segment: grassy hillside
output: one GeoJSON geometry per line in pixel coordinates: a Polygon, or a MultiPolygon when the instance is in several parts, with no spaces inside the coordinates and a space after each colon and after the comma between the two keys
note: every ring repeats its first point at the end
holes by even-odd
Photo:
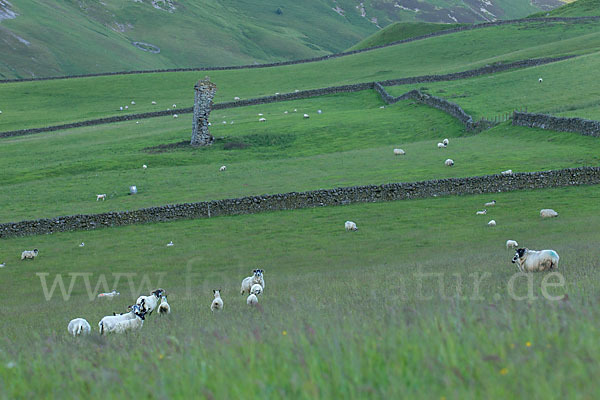
{"type": "Polygon", "coordinates": [[[144,0],[139,1],[106,0],[101,2],[90,0],[72,0],[61,2],[51,2],[36,0],[0,3],[0,15],[11,16],[6,19],[0,18],[0,78],[15,78],[80,74],[98,72],[176,67],[249,64],[311,57],[344,50],[385,26],[395,21],[462,22],[484,21],[499,18],[519,18],[539,10],[544,2],[559,3],[558,0],[545,0],[537,7],[518,0],[471,1],[437,0],[416,3],[406,2],[407,7],[400,8],[386,0],[376,0],[367,4],[354,0],[310,0],[299,3],[291,0],[239,1],[144,0]],[[157,55],[134,46],[134,42],[148,43],[161,51],[157,55]]]}
{"type": "Polygon", "coordinates": [[[193,103],[193,83],[208,74],[218,87],[215,102],[232,101],[235,96],[247,98],[328,86],[420,75],[461,71],[479,67],[496,62],[505,62],[537,57],[544,57],[568,54],[583,54],[600,50],[600,23],[596,22],[574,23],[536,23],[495,27],[447,35],[321,62],[262,69],[133,75],[65,80],[0,84],[0,131],[50,125],[116,115],[120,106],[129,105],[129,113],[165,109],[175,103],[179,107],[191,107],[193,103]],[[135,106],[130,105],[131,100],[137,101],[135,106]],[[150,105],[153,100],[158,102],[156,106],[150,105]]]}
{"type": "Polygon", "coordinates": [[[467,24],[446,24],[436,23],[414,22],[398,22],[392,24],[364,39],[350,48],[349,51],[356,50],[383,45],[410,38],[421,36],[438,31],[450,29],[466,25],[467,24]]]}
{"type": "Polygon", "coordinates": [[[590,16],[596,16],[600,15],[600,0],[578,0],[550,11],[536,13],[531,15],[530,17],[567,17],[590,16]]]}

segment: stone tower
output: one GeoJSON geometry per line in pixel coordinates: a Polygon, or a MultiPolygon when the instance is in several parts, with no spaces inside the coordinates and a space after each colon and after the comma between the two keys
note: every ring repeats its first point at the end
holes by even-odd
{"type": "Polygon", "coordinates": [[[204,80],[199,80],[194,87],[195,91],[194,107],[193,112],[193,129],[191,141],[191,146],[206,146],[211,145],[214,139],[208,129],[208,119],[213,102],[212,101],[216,92],[216,85],[210,81],[207,75],[204,80]]]}

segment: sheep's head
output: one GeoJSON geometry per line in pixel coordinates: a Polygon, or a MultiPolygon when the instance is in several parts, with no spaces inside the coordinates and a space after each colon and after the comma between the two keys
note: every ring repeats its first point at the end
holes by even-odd
{"type": "Polygon", "coordinates": [[[142,320],[144,320],[145,319],[146,311],[143,309],[138,305],[134,305],[133,307],[133,311],[136,316],[137,316],[142,320]]]}
{"type": "Polygon", "coordinates": [[[528,249],[524,248],[521,248],[517,249],[515,254],[512,260],[512,263],[516,263],[520,261],[522,261],[522,259],[525,255],[528,249]]]}
{"type": "Polygon", "coordinates": [[[219,290],[213,290],[213,293],[215,298],[220,297],[220,295],[221,289],[217,289],[219,290]]]}
{"type": "Polygon", "coordinates": [[[38,249],[34,249],[33,251],[36,256],[37,256],[38,252],[38,249]]]}
{"type": "Polygon", "coordinates": [[[166,291],[164,289],[158,288],[160,289],[155,290],[152,292],[151,293],[158,298],[159,298],[164,295],[166,295],[166,291]]]}

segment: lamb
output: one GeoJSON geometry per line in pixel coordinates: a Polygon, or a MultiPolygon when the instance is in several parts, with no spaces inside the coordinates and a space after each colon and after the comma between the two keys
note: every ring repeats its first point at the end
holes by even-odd
{"type": "Polygon", "coordinates": [[[445,161],[445,165],[450,167],[454,166],[454,161],[452,159],[448,159],[445,161]]]}
{"type": "Polygon", "coordinates": [[[241,285],[241,294],[247,293],[250,294],[251,288],[254,284],[258,284],[262,286],[264,291],[264,283],[263,270],[259,269],[252,270],[253,275],[249,277],[244,278],[241,285]]]}
{"type": "Polygon", "coordinates": [[[446,146],[442,143],[441,142],[437,144],[437,147],[440,148],[445,148],[446,146]]]}
{"type": "Polygon", "coordinates": [[[490,220],[487,225],[491,227],[495,227],[496,225],[496,221],[494,220],[490,220]]]}
{"type": "Polygon", "coordinates": [[[97,194],[97,201],[101,200],[100,199],[104,201],[106,199],[107,195],[105,194],[97,194]]]}
{"type": "Polygon", "coordinates": [[[551,270],[554,268],[558,268],[559,256],[555,250],[542,250],[540,251],[530,250],[526,248],[519,248],[516,252],[511,262],[517,264],[518,269],[522,272],[539,272],[551,270]]]}
{"type": "Polygon", "coordinates": [[[75,337],[81,335],[87,335],[91,333],[91,328],[89,323],[85,319],[81,318],[77,318],[70,321],[68,325],[68,331],[71,335],[75,337]]]}
{"type": "Polygon", "coordinates": [[[134,319],[135,317],[134,308],[138,306],[132,305],[134,306],[130,306],[131,310],[126,313],[117,314],[115,313],[111,316],[106,316],[102,318],[98,324],[100,335],[107,331],[109,332],[113,330],[115,325],[119,322],[127,320],[134,319]]]}
{"type": "Polygon", "coordinates": [[[224,165],[220,167],[219,171],[222,171],[220,172],[226,171],[227,167],[224,165]]]}
{"type": "Polygon", "coordinates": [[[99,322],[100,334],[103,335],[109,333],[124,333],[130,331],[138,330],[142,328],[146,313],[136,304],[131,312],[135,317],[132,319],[128,319],[116,321],[114,324],[108,324],[102,320],[99,322]]]}
{"type": "Polygon", "coordinates": [[[257,296],[261,295],[263,291],[263,287],[259,284],[253,284],[251,288],[250,293],[255,295],[257,296]]]}
{"type": "Polygon", "coordinates": [[[167,301],[167,297],[163,295],[162,297],[161,295],[161,302],[158,308],[158,312],[161,316],[162,315],[170,314],[171,311],[169,303],[167,301]]]}
{"type": "Polygon", "coordinates": [[[540,210],[540,216],[543,218],[548,218],[557,217],[558,215],[558,214],[555,210],[551,209],[544,209],[540,210]]]}
{"type": "Polygon", "coordinates": [[[345,227],[346,231],[356,231],[357,229],[356,223],[355,223],[352,221],[346,221],[345,223],[345,227]]]}
{"type": "Polygon", "coordinates": [[[487,209],[483,209],[485,210],[478,211],[477,210],[476,215],[486,215],[487,213],[487,209]]]}
{"type": "Polygon", "coordinates": [[[510,175],[514,174],[513,173],[513,172],[510,168],[509,170],[503,171],[500,173],[505,176],[510,175]]]}
{"type": "Polygon", "coordinates": [[[113,292],[103,293],[99,293],[97,297],[100,298],[106,297],[111,298],[115,297],[120,295],[120,293],[115,290],[111,291],[113,292]]]}
{"type": "Polygon", "coordinates": [[[488,207],[495,206],[496,202],[497,201],[493,200],[492,201],[485,203],[484,206],[488,207]]]}
{"type": "Polygon", "coordinates": [[[247,305],[254,306],[256,306],[258,303],[258,299],[256,295],[254,294],[250,294],[247,298],[247,305]]]}
{"type": "Polygon", "coordinates": [[[21,256],[21,260],[30,259],[34,259],[38,254],[39,253],[38,249],[33,249],[35,250],[27,250],[23,251],[21,256]]]}
{"type": "Polygon", "coordinates": [[[140,296],[136,301],[136,305],[138,305],[141,311],[150,315],[151,315],[158,305],[158,301],[165,293],[164,289],[160,289],[155,290],[148,296],[140,296]]]}
{"type": "Polygon", "coordinates": [[[393,152],[394,155],[405,155],[405,151],[402,149],[394,149],[393,152]]]}
{"type": "Polygon", "coordinates": [[[449,141],[447,138],[443,140],[442,142],[446,148],[447,145],[448,147],[449,141]]]}
{"type": "Polygon", "coordinates": [[[213,290],[214,298],[212,302],[210,307],[212,312],[219,311],[223,310],[223,301],[220,295],[220,293],[221,289],[217,290],[213,290]]]}
{"type": "Polygon", "coordinates": [[[262,117],[264,118],[261,118],[260,117],[259,122],[266,122],[266,118],[262,117]]]}
{"type": "Polygon", "coordinates": [[[506,248],[514,248],[518,247],[518,245],[517,241],[513,240],[507,240],[506,243],[506,248]]]}

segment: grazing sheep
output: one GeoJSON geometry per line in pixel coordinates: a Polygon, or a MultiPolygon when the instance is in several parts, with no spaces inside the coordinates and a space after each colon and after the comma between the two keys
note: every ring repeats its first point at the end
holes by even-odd
{"type": "Polygon", "coordinates": [[[345,223],[345,227],[346,231],[357,231],[357,228],[356,223],[355,223],[352,221],[346,221],[345,223]]]}
{"type": "Polygon", "coordinates": [[[394,149],[393,152],[394,155],[405,155],[405,151],[402,149],[394,149]]]}
{"type": "Polygon", "coordinates": [[[223,310],[223,301],[220,294],[221,289],[217,290],[213,290],[214,298],[212,302],[210,307],[212,312],[219,311],[223,310]]]}
{"type": "Polygon", "coordinates": [[[448,159],[445,161],[445,165],[450,167],[454,166],[454,161],[452,159],[448,159]]]}
{"type": "Polygon", "coordinates": [[[506,248],[514,248],[518,247],[518,245],[517,241],[513,240],[507,240],[506,244],[506,248]]]}
{"type": "Polygon", "coordinates": [[[100,199],[104,201],[106,199],[107,195],[105,194],[97,194],[97,201],[101,200],[100,199]]]}
{"type": "Polygon", "coordinates": [[[260,117],[259,122],[266,122],[266,118],[262,117],[264,118],[261,118],[260,117]]]}
{"type": "Polygon", "coordinates": [[[38,249],[33,249],[35,250],[27,250],[23,251],[21,256],[21,260],[30,259],[34,259],[38,254],[38,249]]]}
{"type": "Polygon", "coordinates": [[[170,247],[174,246],[174,243],[171,241],[165,246],[170,247]]]}
{"type": "Polygon", "coordinates": [[[259,284],[253,284],[251,288],[250,293],[255,295],[257,296],[261,295],[263,291],[263,287],[259,284]]]}
{"type": "Polygon", "coordinates": [[[0,268],[4,268],[6,265],[6,263],[1,263],[0,266],[0,268]]]}
{"type": "Polygon", "coordinates": [[[125,106],[126,111],[128,108],[128,106],[125,106]]]}
{"type": "Polygon", "coordinates": [[[227,123],[227,121],[222,121],[222,124],[226,125],[227,123]]]}
{"type": "Polygon", "coordinates": [[[378,108],[383,109],[385,108],[385,106],[381,106],[378,108]]]}
{"type": "Polygon", "coordinates": [[[288,113],[287,109],[285,112],[284,110],[284,114],[288,114],[288,113]]]}
{"type": "Polygon", "coordinates": [[[152,105],[156,105],[157,104],[156,101],[152,101],[151,103],[152,105]]]}
{"type": "Polygon", "coordinates": [[[123,321],[133,319],[135,318],[135,314],[133,309],[138,306],[133,305],[129,307],[131,309],[126,313],[117,314],[115,313],[111,316],[106,316],[102,318],[98,324],[100,334],[112,331],[117,323],[123,321]]]}
{"type": "Polygon", "coordinates": [[[256,306],[258,303],[258,299],[256,295],[254,294],[250,294],[247,298],[247,305],[254,306],[256,306]]]}
{"type": "Polygon", "coordinates": [[[121,105],[119,109],[121,110],[119,111],[123,111],[123,107],[121,105]]]}
{"type": "Polygon", "coordinates": [[[140,306],[134,304],[132,312],[135,318],[116,321],[114,324],[107,324],[100,321],[99,325],[100,329],[100,334],[103,335],[109,333],[124,333],[130,331],[138,330],[142,328],[146,313],[142,310],[140,306]]]}
{"type": "Polygon", "coordinates": [[[308,119],[309,117],[309,115],[305,113],[304,115],[303,113],[303,118],[308,119]]]}
{"type": "Polygon", "coordinates": [[[446,146],[442,143],[441,142],[437,144],[437,147],[440,148],[445,148],[446,146]]]}
{"type": "Polygon", "coordinates": [[[177,114],[173,114],[173,118],[178,118],[178,115],[177,114]]]}
{"type": "Polygon", "coordinates": [[[120,295],[120,293],[115,290],[111,291],[113,292],[104,293],[100,293],[96,296],[99,298],[101,298],[105,297],[110,298],[115,297],[120,295]]]}
{"type": "Polygon", "coordinates": [[[495,206],[496,202],[497,201],[493,200],[489,202],[487,202],[483,205],[487,207],[495,206]]]}
{"type": "Polygon", "coordinates": [[[77,318],[70,321],[68,325],[68,331],[71,335],[75,337],[81,335],[86,335],[91,333],[91,327],[89,323],[85,319],[81,318],[77,318]]]}
{"type": "Polygon", "coordinates": [[[494,220],[490,220],[487,225],[491,227],[495,227],[496,225],[496,221],[494,220]]]}
{"type": "Polygon", "coordinates": [[[449,141],[447,138],[442,141],[442,143],[445,145],[443,146],[448,146],[449,142],[449,141]]]}
{"type": "Polygon", "coordinates": [[[294,109],[293,112],[297,112],[297,109],[294,109]]]}
{"type": "Polygon", "coordinates": [[[224,165],[220,167],[219,171],[222,171],[220,172],[226,171],[227,167],[224,165]]]}
{"type": "Polygon", "coordinates": [[[552,250],[542,250],[540,251],[530,250],[526,248],[521,248],[516,251],[511,263],[515,263],[521,272],[538,272],[551,270],[558,267],[559,257],[556,251],[552,250]]]}
{"type": "Polygon", "coordinates": [[[254,284],[258,284],[262,286],[263,290],[265,285],[264,283],[263,270],[259,269],[252,270],[253,275],[249,277],[244,278],[241,285],[241,294],[247,293],[250,294],[251,288],[254,284]]]}
{"type": "Polygon", "coordinates": [[[169,303],[167,301],[167,297],[163,295],[162,297],[161,295],[161,302],[159,306],[158,307],[158,312],[161,316],[162,315],[170,314],[171,311],[169,303]]]}
{"type": "Polygon", "coordinates": [[[83,243],[82,241],[79,245],[79,247],[84,247],[85,245],[84,241],[83,243]]]}
{"type": "Polygon", "coordinates": [[[548,218],[557,217],[558,215],[558,213],[552,209],[543,209],[541,210],[540,211],[540,216],[543,218],[548,218]]]}
{"type": "Polygon", "coordinates": [[[317,111],[318,114],[322,114],[322,110],[320,109],[318,110],[317,111]]]}
{"type": "Polygon", "coordinates": [[[542,83],[543,81],[544,80],[540,77],[538,80],[539,83],[542,83]]]}
{"type": "Polygon", "coordinates": [[[513,173],[513,172],[510,168],[509,170],[503,171],[502,170],[501,174],[506,176],[507,175],[512,175],[513,173]]]}
{"type": "Polygon", "coordinates": [[[236,101],[240,100],[240,97],[236,96],[234,98],[235,102],[236,101]]]}
{"type": "Polygon", "coordinates": [[[136,301],[136,305],[138,305],[141,311],[150,315],[151,315],[158,305],[159,300],[165,293],[164,289],[159,289],[152,291],[149,296],[140,296],[136,301]]]}
{"type": "Polygon", "coordinates": [[[147,169],[147,165],[145,164],[141,167],[145,170],[147,169]]]}
{"type": "Polygon", "coordinates": [[[477,210],[476,215],[486,215],[487,213],[487,209],[483,209],[485,210],[478,211],[477,210]]]}
{"type": "Polygon", "coordinates": [[[259,113],[258,116],[263,116],[263,113],[259,113]]]}
{"type": "Polygon", "coordinates": [[[131,101],[131,104],[134,105],[136,104],[135,101],[131,101]]]}
{"type": "Polygon", "coordinates": [[[177,107],[175,103],[174,105],[173,103],[172,108],[176,108],[177,107]]]}

